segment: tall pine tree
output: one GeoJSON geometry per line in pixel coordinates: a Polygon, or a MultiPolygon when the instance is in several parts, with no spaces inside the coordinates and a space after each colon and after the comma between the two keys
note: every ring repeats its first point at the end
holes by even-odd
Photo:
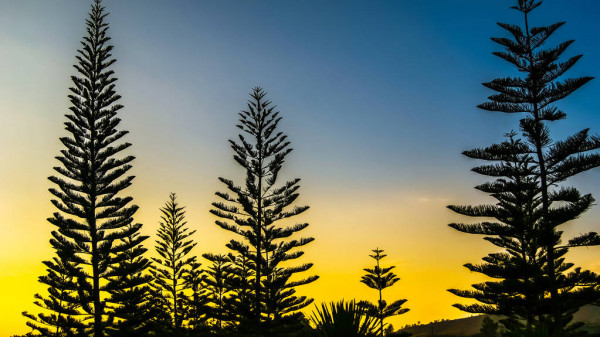
{"type": "Polygon", "coordinates": [[[167,202],[161,210],[162,213],[160,225],[157,235],[160,240],[156,240],[156,251],[161,258],[153,258],[155,264],[151,270],[155,283],[163,294],[165,299],[167,312],[170,314],[172,321],[172,328],[177,329],[181,328],[185,315],[184,306],[188,296],[183,292],[190,289],[191,284],[185,281],[185,277],[191,269],[192,265],[196,261],[196,256],[188,256],[192,248],[196,245],[190,237],[196,231],[190,231],[185,220],[185,214],[184,207],[179,206],[177,202],[175,193],[171,193],[167,202]]]}
{"type": "Polygon", "coordinates": [[[562,232],[559,227],[569,221],[576,219],[592,205],[594,200],[590,194],[581,195],[575,188],[565,186],[565,181],[576,174],[600,166],[600,155],[592,150],[600,149],[600,137],[590,136],[587,128],[561,141],[553,140],[550,136],[549,123],[566,118],[566,114],[555,106],[556,102],[568,96],[593,78],[585,77],[563,79],[563,75],[580,59],[581,55],[574,56],[560,63],[559,59],[573,41],[567,41],[547,49],[541,49],[549,38],[564,22],[541,27],[530,27],[530,13],[542,4],[540,0],[519,0],[513,8],[523,14],[523,26],[498,24],[510,34],[510,38],[492,38],[506,50],[494,54],[511,63],[524,76],[499,78],[483,85],[497,92],[489,97],[489,101],[478,106],[484,110],[511,113],[524,113],[525,117],[520,120],[520,128],[526,141],[532,150],[533,176],[539,187],[537,193],[540,203],[536,210],[540,217],[535,225],[539,230],[538,240],[543,250],[543,281],[540,285],[544,291],[544,299],[541,310],[547,312],[541,319],[547,321],[547,332],[549,336],[565,336],[577,326],[568,326],[574,312],[583,305],[598,300],[598,276],[575,267],[570,263],[565,262],[565,255],[571,247],[600,245],[600,238],[593,232],[584,234],[563,243],[562,232]]]}
{"type": "MultiPolygon", "coordinates": [[[[125,307],[132,299],[128,295],[116,300],[114,294],[128,291],[133,284],[123,279],[119,280],[116,271],[128,257],[128,252],[138,250],[145,237],[135,236],[142,224],[133,224],[133,216],[139,207],[131,204],[133,198],[119,196],[131,183],[134,177],[125,175],[131,168],[134,157],[120,154],[132,144],[120,141],[128,132],[117,129],[120,121],[116,113],[123,107],[116,102],[121,98],[115,91],[116,78],[110,67],[115,61],[111,55],[110,38],[107,34],[108,24],[104,21],[107,15],[99,0],[95,0],[87,23],[87,33],[76,58],[78,63],[74,66],[78,75],[71,77],[73,84],[69,97],[71,105],[65,126],[70,136],[59,138],[65,148],[57,158],[61,165],[54,168],[58,175],[48,178],[57,186],[49,190],[56,198],[51,201],[58,210],[48,221],[57,227],[52,233],[51,244],[60,259],[45,262],[47,266],[56,273],[49,277],[41,277],[39,281],[49,286],[51,306],[46,305],[54,314],[56,319],[70,322],[77,317],[88,326],[89,333],[97,337],[104,337],[107,325],[120,323],[123,312],[117,313],[117,308],[125,307]],[[59,272],[65,281],[58,282],[56,276],[59,272]],[[112,300],[111,308],[107,307],[107,300],[112,300]],[[128,242],[128,238],[136,238],[134,243],[128,242]],[[76,293],[73,286],[76,282],[76,293]]],[[[128,265],[131,275],[139,275],[143,270],[145,263],[128,265]]],[[[31,327],[45,335],[44,328],[32,321],[31,327]]],[[[66,331],[57,335],[73,335],[66,331]]],[[[40,320],[48,316],[39,315],[40,320]]]]}
{"type": "Polygon", "coordinates": [[[278,112],[265,97],[266,93],[260,88],[254,88],[246,110],[241,112],[238,127],[244,132],[239,135],[239,141],[230,140],[235,160],[246,172],[245,186],[237,186],[233,181],[223,178],[219,178],[226,186],[230,193],[216,192],[223,201],[213,203],[214,208],[210,212],[225,220],[216,220],[217,225],[239,236],[239,239],[233,239],[226,245],[236,254],[253,261],[252,268],[252,291],[247,294],[252,297],[252,311],[248,321],[253,323],[252,329],[260,335],[269,335],[280,328],[291,324],[297,317],[294,313],[311,303],[312,299],[295,295],[295,287],[317,280],[317,275],[299,279],[291,277],[312,268],[312,262],[290,267],[286,263],[302,256],[303,252],[296,249],[313,242],[314,238],[288,239],[293,235],[307,227],[307,223],[288,225],[282,224],[286,220],[307,210],[307,206],[296,206],[290,208],[299,195],[298,191],[300,178],[285,183],[280,187],[276,187],[277,179],[286,157],[292,150],[285,134],[276,131],[281,118],[278,112]]]}

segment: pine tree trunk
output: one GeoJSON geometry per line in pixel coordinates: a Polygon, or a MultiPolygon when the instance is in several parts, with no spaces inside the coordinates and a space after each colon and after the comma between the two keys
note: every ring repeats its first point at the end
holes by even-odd
{"type": "MultiPolygon", "coordinates": [[[[379,312],[380,330],[380,337],[383,337],[383,308],[381,307],[382,295],[382,290],[380,287],[379,292],[379,299],[378,308],[379,312]]],[[[378,270],[380,267],[379,260],[377,260],[377,264],[378,270]]]]}
{"type": "MultiPolygon", "coordinates": [[[[262,174],[260,174],[258,182],[258,190],[259,194],[257,200],[258,207],[257,218],[257,250],[256,271],[255,290],[256,294],[255,307],[256,305],[257,325],[258,333],[261,334],[261,274],[262,268],[261,264],[262,250],[262,203],[261,197],[262,183],[262,174]]],[[[262,167],[262,159],[259,154],[259,159],[260,167],[262,167]]],[[[261,140],[259,137],[259,152],[261,148],[261,140]]]]}
{"type": "MultiPolygon", "coordinates": [[[[263,177],[262,170],[263,162],[262,153],[263,141],[262,137],[263,129],[262,119],[258,125],[257,147],[258,151],[258,172],[256,172],[258,176],[257,197],[257,220],[256,229],[257,237],[256,270],[255,288],[256,296],[255,302],[256,310],[257,329],[259,336],[262,330],[261,321],[261,274],[262,268],[261,264],[262,250],[262,183],[263,177]]],[[[257,100],[258,108],[261,109],[260,100],[257,100]]]]}
{"type": "MultiPolygon", "coordinates": [[[[87,119],[90,127],[90,171],[89,176],[91,188],[89,196],[90,200],[89,219],[89,223],[91,231],[92,247],[92,256],[91,260],[92,266],[94,313],[94,337],[103,337],[102,315],[103,311],[100,295],[99,255],[98,248],[98,234],[96,216],[97,173],[97,169],[95,164],[97,155],[95,147],[97,137],[97,133],[95,125],[96,105],[96,98],[92,96],[90,103],[91,116],[87,119]]],[[[90,81],[92,86],[92,95],[96,94],[96,82],[97,74],[95,70],[91,75],[90,81]]],[[[98,31],[99,27],[97,25],[94,36],[97,41],[98,31]]],[[[98,65],[93,63],[94,69],[98,69],[98,65]]]]}
{"type": "MultiPolygon", "coordinates": [[[[532,93],[534,112],[534,117],[536,124],[534,139],[540,174],[540,178],[542,197],[542,210],[543,214],[542,218],[544,223],[544,232],[546,236],[546,258],[551,298],[551,308],[553,319],[552,325],[549,332],[550,336],[556,335],[557,331],[554,331],[561,316],[557,301],[558,295],[555,279],[555,264],[553,236],[554,230],[553,226],[549,224],[548,217],[550,204],[548,194],[547,173],[542,141],[541,141],[543,125],[540,119],[537,98],[541,90],[537,83],[533,83],[532,93]]],[[[532,73],[534,60],[533,51],[531,47],[531,37],[528,20],[528,12],[524,13],[526,34],[529,59],[529,65],[532,73]]]]}

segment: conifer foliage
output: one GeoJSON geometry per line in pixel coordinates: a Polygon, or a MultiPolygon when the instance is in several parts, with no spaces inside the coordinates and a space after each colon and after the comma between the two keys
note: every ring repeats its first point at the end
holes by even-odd
{"type": "Polygon", "coordinates": [[[226,302],[230,294],[230,290],[228,282],[229,274],[228,264],[229,260],[227,256],[208,253],[204,253],[203,257],[211,262],[206,271],[205,270],[206,276],[204,279],[204,288],[205,286],[207,300],[210,305],[207,311],[207,315],[212,321],[212,325],[218,330],[222,330],[229,318],[226,302]]]}
{"type": "Polygon", "coordinates": [[[246,110],[241,112],[238,126],[242,131],[238,141],[230,140],[236,162],[246,170],[246,183],[242,187],[225,178],[218,178],[229,189],[229,193],[217,192],[222,201],[213,203],[211,213],[224,220],[216,220],[217,225],[239,236],[239,239],[233,239],[227,245],[234,253],[252,261],[252,291],[246,294],[251,297],[252,309],[249,319],[254,325],[253,329],[259,334],[269,335],[274,328],[290,324],[287,320],[295,317],[294,313],[311,303],[312,299],[295,295],[295,287],[309,283],[317,279],[317,275],[301,279],[291,278],[296,274],[306,271],[312,267],[312,262],[290,267],[287,263],[302,256],[303,252],[296,249],[313,241],[313,238],[290,239],[290,237],[308,226],[307,222],[288,226],[286,220],[307,210],[309,206],[296,206],[290,208],[299,195],[297,192],[300,179],[293,179],[276,188],[277,179],[286,157],[292,151],[287,136],[276,130],[281,118],[273,105],[265,98],[266,94],[261,88],[254,88],[246,110]]]}
{"type": "Polygon", "coordinates": [[[540,238],[542,234],[539,224],[541,214],[538,210],[542,201],[537,196],[539,192],[538,185],[534,177],[534,167],[531,149],[511,132],[504,142],[487,147],[463,152],[469,158],[488,161],[490,163],[473,168],[476,173],[497,178],[493,181],[478,185],[476,189],[488,193],[498,201],[495,205],[461,206],[447,206],[452,210],[462,215],[495,219],[472,224],[454,223],[448,225],[459,231],[470,234],[484,235],[487,240],[504,251],[492,253],[483,259],[484,263],[477,265],[466,263],[465,267],[474,272],[478,272],[497,280],[472,285],[475,290],[464,290],[450,289],[449,291],[458,296],[476,299],[482,303],[468,305],[456,304],[454,306],[466,312],[502,315],[506,317],[502,322],[514,334],[525,334],[539,328],[539,319],[543,312],[542,302],[544,297],[544,290],[542,286],[544,258],[540,238]]]}
{"type": "Polygon", "coordinates": [[[382,291],[394,284],[401,279],[391,271],[396,266],[384,267],[380,266],[380,261],[388,255],[383,254],[384,250],[376,249],[373,251],[374,255],[368,255],[376,261],[375,267],[363,269],[368,273],[361,278],[361,282],[369,287],[378,291],[379,297],[377,304],[366,301],[359,302],[360,306],[365,307],[367,314],[377,320],[379,336],[383,337],[384,333],[384,319],[393,316],[403,314],[411,309],[401,307],[407,301],[406,299],[396,300],[388,305],[382,296],[382,291]]]}
{"type": "Polygon", "coordinates": [[[85,325],[81,320],[81,314],[79,301],[77,295],[77,275],[81,272],[76,263],[72,263],[72,250],[66,249],[56,252],[58,256],[54,257],[52,261],[44,261],[48,274],[39,278],[40,282],[48,286],[48,298],[44,298],[39,294],[35,295],[36,300],[34,303],[38,306],[50,312],[49,314],[41,313],[35,316],[27,312],[22,313],[31,320],[26,324],[42,336],[84,336],[85,329],[85,325]]]}
{"type": "Polygon", "coordinates": [[[116,113],[123,107],[116,102],[121,98],[115,91],[116,78],[110,67],[115,61],[111,55],[112,47],[109,43],[107,15],[99,0],[95,0],[87,24],[87,32],[77,56],[76,75],[71,77],[73,84],[69,97],[71,105],[65,126],[70,135],[59,139],[65,147],[57,158],[61,165],[54,168],[58,175],[48,179],[56,185],[49,190],[55,198],[51,201],[58,211],[47,220],[55,226],[50,242],[59,258],[45,262],[49,273],[47,277],[40,277],[40,281],[49,287],[49,297],[38,304],[54,312],[49,315],[27,315],[31,320],[28,324],[44,336],[71,336],[80,331],[99,337],[105,336],[107,326],[121,322],[126,316],[123,309],[136,307],[138,292],[128,290],[143,286],[147,279],[140,276],[147,264],[138,257],[142,251],[141,242],[147,238],[139,235],[141,224],[133,224],[133,217],[138,207],[131,204],[133,198],[120,196],[125,188],[131,185],[134,176],[126,176],[135,157],[120,154],[132,144],[121,141],[128,131],[117,130],[120,120],[116,113]],[[123,278],[123,268],[127,269],[129,278],[123,278]]]}
{"type": "Polygon", "coordinates": [[[152,328],[151,322],[159,313],[160,308],[155,307],[152,301],[152,293],[149,285],[153,279],[151,275],[142,272],[150,268],[150,261],[142,255],[148,250],[139,244],[147,238],[133,231],[130,235],[121,240],[123,250],[118,264],[110,274],[110,282],[114,284],[109,287],[115,290],[110,291],[111,297],[106,301],[113,304],[110,316],[116,321],[107,328],[107,335],[111,337],[148,336],[152,328]]]}
{"type": "Polygon", "coordinates": [[[196,231],[190,231],[185,220],[185,210],[177,202],[176,194],[171,193],[169,199],[161,210],[162,214],[160,225],[157,235],[160,240],[156,240],[156,251],[160,257],[152,260],[156,263],[151,270],[155,283],[163,295],[166,308],[164,309],[171,315],[172,328],[180,329],[185,318],[185,304],[188,299],[184,291],[191,288],[192,284],[184,279],[191,270],[196,258],[195,256],[187,257],[191,250],[196,245],[190,237],[196,231]]]}
{"type": "Polygon", "coordinates": [[[185,317],[184,325],[192,332],[198,332],[202,330],[206,327],[207,314],[208,310],[208,294],[204,283],[206,276],[203,269],[201,269],[201,263],[196,262],[192,262],[183,277],[185,286],[191,293],[190,295],[184,297],[185,317]]]}
{"type": "MultiPolygon", "coordinates": [[[[511,7],[523,14],[523,26],[499,23],[501,27],[509,33],[510,38],[492,38],[506,50],[493,53],[516,67],[523,76],[500,78],[483,84],[488,88],[497,92],[489,97],[489,101],[478,106],[484,110],[525,114],[519,125],[530,156],[530,165],[525,173],[531,181],[531,217],[524,219],[527,233],[535,233],[535,242],[529,242],[540,247],[540,255],[527,268],[541,267],[542,274],[526,281],[520,280],[523,285],[528,282],[530,287],[536,287],[544,293],[528,304],[529,311],[539,313],[537,330],[552,336],[563,336],[571,334],[577,328],[577,324],[569,324],[575,311],[583,305],[598,300],[600,295],[598,285],[599,280],[596,274],[576,268],[572,263],[565,262],[565,255],[571,247],[600,245],[600,237],[593,231],[565,241],[559,226],[577,218],[590,208],[595,199],[589,194],[582,195],[576,188],[564,186],[567,179],[579,173],[600,166],[600,155],[594,151],[600,149],[600,137],[589,135],[589,130],[585,129],[563,140],[553,140],[550,135],[550,123],[566,118],[566,114],[554,105],[591,80],[591,77],[563,78],[564,74],[581,59],[581,54],[562,61],[558,61],[573,41],[567,41],[546,49],[541,48],[550,37],[565,22],[539,27],[530,27],[530,13],[543,3],[538,0],[518,0],[516,6],[511,7]]],[[[506,217],[503,201],[499,199],[498,213],[489,208],[472,209],[456,208],[459,212],[467,215],[490,216],[500,220],[502,224],[489,226],[482,224],[480,234],[498,235],[508,223],[506,217]],[[485,233],[488,228],[494,232],[485,233]]],[[[488,295],[500,290],[487,283],[474,288],[488,295]]],[[[497,191],[491,187],[484,189],[503,199],[514,191],[504,189],[497,191]]],[[[499,264],[509,255],[495,255],[487,258],[497,260],[492,263],[499,264]]],[[[506,242],[508,253],[514,255],[519,248],[506,242]]],[[[494,244],[499,243],[500,238],[487,238],[494,244]]],[[[477,300],[487,304],[486,299],[476,295],[477,300]]]]}
{"type": "MultiPolygon", "coordinates": [[[[251,295],[252,287],[251,281],[254,269],[253,262],[243,255],[235,255],[231,253],[228,256],[228,274],[227,281],[228,289],[236,296],[230,296],[226,298],[227,306],[229,313],[229,320],[239,327],[248,327],[248,319],[251,317],[252,309],[251,295]]],[[[243,333],[240,329],[238,332],[243,333]]]]}

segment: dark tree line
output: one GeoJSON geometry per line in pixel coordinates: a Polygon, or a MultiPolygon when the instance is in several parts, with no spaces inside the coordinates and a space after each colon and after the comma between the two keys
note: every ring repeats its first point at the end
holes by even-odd
{"type": "Polygon", "coordinates": [[[24,313],[32,330],[29,336],[181,336],[205,334],[232,334],[242,332],[259,336],[284,336],[295,331],[305,323],[298,311],[313,301],[295,294],[296,287],[313,281],[318,277],[296,278],[296,274],[309,269],[312,263],[288,266],[288,261],[298,259],[303,253],[297,249],[311,242],[312,238],[295,239],[291,236],[306,227],[306,223],[288,226],[285,220],[309,208],[293,206],[297,194],[299,178],[275,187],[285,157],[292,151],[287,136],[276,130],[281,117],[264,97],[266,93],[257,88],[252,92],[248,110],[241,113],[240,127],[253,138],[247,142],[240,134],[241,144],[231,142],[235,159],[247,172],[245,187],[238,187],[228,180],[220,178],[234,195],[216,193],[225,203],[214,203],[214,214],[237,225],[218,220],[217,225],[241,235],[242,240],[233,240],[227,245],[234,253],[223,255],[206,253],[202,256],[211,263],[204,270],[191,252],[195,245],[185,219],[185,212],[172,193],[163,209],[156,242],[156,258],[147,259],[142,243],[148,238],[140,234],[141,224],[135,224],[133,218],[138,208],[124,191],[135,178],[127,174],[135,157],[121,154],[132,145],[122,140],[128,131],[120,130],[118,112],[123,108],[115,89],[117,79],[111,67],[114,63],[105,10],[100,0],[94,0],[86,25],[86,34],[78,51],[70,97],[71,107],[65,124],[68,135],[59,139],[65,147],[56,158],[61,164],[54,168],[58,175],[48,178],[56,185],[49,190],[55,198],[52,202],[57,210],[48,220],[55,227],[50,241],[56,256],[45,262],[47,274],[38,279],[49,288],[46,296],[36,295],[36,303],[43,311],[38,314],[24,313]]]}
{"type": "MultiPolygon", "coordinates": [[[[297,262],[303,255],[302,248],[315,238],[298,236],[309,224],[292,220],[309,208],[297,205],[300,178],[281,183],[278,177],[288,155],[292,152],[290,140],[277,128],[282,118],[261,88],[253,88],[246,109],[239,112],[239,136],[230,142],[234,161],[242,167],[246,179],[239,185],[229,179],[219,178],[228,191],[219,192],[210,212],[218,218],[216,225],[236,235],[227,244],[228,254],[203,253],[204,267],[193,254],[195,232],[186,224],[184,207],[179,205],[175,194],[171,194],[163,209],[155,247],[156,257],[148,260],[143,243],[148,237],[140,234],[141,225],[133,221],[138,208],[125,191],[135,177],[128,175],[134,157],[123,153],[132,145],[124,141],[127,131],[119,130],[120,97],[117,93],[106,13],[99,0],[94,0],[86,25],[86,33],[77,52],[69,98],[71,104],[65,125],[68,135],[59,139],[64,146],[57,158],[56,175],[50,177],[55,212],[48,220],[53,226],[50,242],[56,256],[43,262],[48,269],[38,280],[47,286],[47,293],[34,295],[40,314],[23,313],[32,332],[27,336],[77,337],[154,336],[387,336],[385,318],[407,312],[404,299],[387,304],[381,293],[400,279],[387,267],[380,266],[383,250],[374,250],[375,267],[366,269],[361,282],[378,292],[378,302],[342,302],[321,306],[311,318],[312,328],[301,311],[314,301],[296,293],[297,287],[318,280],[316,275],[302,276],[313,264],[297,262]]],[[[523,26],[499,24],[511,38],[493,38],[505,51],[493,53],[516,67],[523,76],[496,79],[483,85],[497,92],[478,107],[490,111],[522,114],[518,133],[510,131],[503,142],[463,152],[468,157],[486,162],[472,170],[493,180],[475,187],[497,200],[493,205],[448,206],[451,210],[466,216],[483,218],[479,223],[454,223],[449,226],[464,233],[478,234],[501,250],[484,256],[482,264],[465,264],[468,269],[494,279],[473,285],[471,290],[449,289],[458,296],[478,300],[478,304],[454,305],[466,312],[503,315],[502,323],[510,336],[577,336],[583,323],[572,322],[573,315],[583,304],[600,303],[600,276],[565,261],[569,248],[600,245],[600,237],[594,231],[566,240],[560,226],[579,217],[595,203],[593,197],[565,184],[574,175],[600,166],[600,139],[585,129],[561,141],[550,138],[550,123],[567,117],[555,104],[588,82],[591,77],[563,78],[564,74],[580,59],[581,55],[558,61],[573,40],[543,50],[542,46],[563,23],[530,28],[529,15],[542,1],[518,0],[514,8],[523,14],[523,26]]]]}

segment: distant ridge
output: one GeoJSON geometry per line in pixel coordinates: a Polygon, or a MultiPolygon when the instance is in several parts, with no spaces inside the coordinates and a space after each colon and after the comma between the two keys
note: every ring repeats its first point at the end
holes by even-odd
{"type": "MultiPolygon", "coordinates": [[[[459,319],[434,322],[426,324],[413,326],[402,329],[401,331],[412,333],[412,337],[449,336],[465,337],[477,335],[481,327],[484,315],[470,317],[459,319]]],[[[600,307],[588,305],[581,308],[574,317],[574,321],[580,321],[586,323],[585,329],[594,335],[600,334],[600,307]]],[[[501,317],[497,316],[489,316],[497,321],[501,317]]]]}

